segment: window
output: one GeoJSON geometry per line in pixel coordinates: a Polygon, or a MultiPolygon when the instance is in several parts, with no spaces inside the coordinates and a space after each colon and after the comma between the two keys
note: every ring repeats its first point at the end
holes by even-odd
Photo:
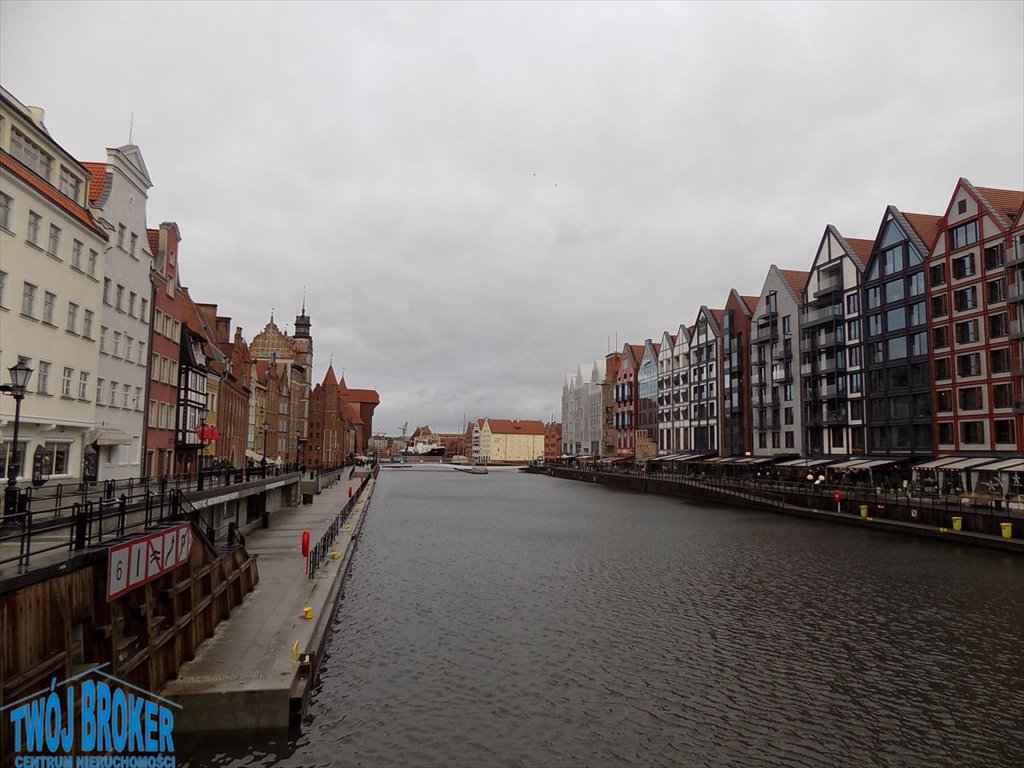
{"type": "Polygon", "coordinates": [[[78,193],[80,186],[79,179],[72,174],[67,168],[62,166],[59,181],[59,188],[62,193],[78,202],[78,193]]]}
{"type": "Polygon", "coordinates": [[[994,374],[1010,372],[1010,357],[1008,348],[992,349],[990,355],[990,373],[994,374]]]}
{"type": "Polygon", "coordinates": [[[49,182],[52,159],[47,153],[16,128],[12,126],[11,131],[11,154],[25,165],[32,171],[49,182]]]}
{"type": "Polygon", "coordinates": [[[954,324],[954,334],[957,344],[963,344],[977,342],[979,339],[979,326],[977,318],[967,321],[954,324]]]}
{"type": "Polygon", "coordinates": [[[129,252],[132,257],[136,257],[137,252],[138,240],[138,235],[133,232],[130,236],[130,247],[129,252]]]}
{"type": "Polygon", "coordinates": [[[902,244],[884,251],[881,255],[883,261],[884,275],[891,275],[900,272],[903,268],[903,251],[902,244]]]}
{"type": "Polygon", "coordinates": [[[900,366],[888,370],[888,375],[889,381],[888,386],[891,388],[906,388],[909,383],[909,370],[904,366],[900,366]]]}
{"type": "Polygon", "coordinates": [[[101,326],[100,335],[100,352],[107,353],[107,345],[109,330],[106,326],[101,326]]]}
{"type": "Polygon", "coordinates": [[[129,384],[122,384],[122,408],[130,408],[129,404],[130,394],[131,388],[129,384]]]}
{"type": "Polygon", "coordinates": [[[38,287],[28,282],[24,282],[23,287],[22,306],[21,313],[29,317],[34,317],[34,304],[37,288],[38,287]]]}
{"type": "Polygon", "coordinates": [[[55,258],[59,258],[60,237],[61,229],[52,223],[49,229],[49,234],[47,254],[55,258]]]}
{"type": "Polygon", "coordinates": [[[951,377],[951,368],[949,358],[941,358],[935,360],[935,376],[936,380],[949,380],[951,377]]]}
{"type": "Polygon", "coordinates": [[[71,397],[72,387],[72,381],[74,370],[69,367],[64,367],[63,371],[61,393],[62,397],[71,397]]]}
{"type": "Polygon", "coordinates": [[[881,289],[876,286],[875,287],[871,287],[866,290],[866,308],[871,309],[879,307],[881,303],[881,289]]]}
{"type": "Polygon", "coordinates": [[[0,270],[0,307],[5,307],[5,292],[6,284],[8,273],[0,270]]]}
{"type": "Polygon", "coordinates": [[[102,404],[102,398],[105,387],[105,379],[97,377],[96,396],[96,405],[102,404]]]}
{"type": "Polygon", "coordinates": [[[924,272],[918,272],[908,276],[908,296],[916,296],[924,294],[925,290],[924,276],[924,272]]]}
{"type": "Polygon", "coordinates": [[[121,357],[121,345],[122,333],[118,331],[113,331],[113,340],[112,355],[115,357],[121,357]]]}
{"type": "Polygon", "coordinates": [[[912,326],[922,325],[926,323],[927,319],[925,307],[925,302],[921,301],[910,305],[908,309],[909,323],[912,326]]]}
{"type": "Polygon", "coordinates": [[[70,301],[68,305],[67,326],[67,330],[73,333],[77,333],[77,325],[78,305],[70,301]]]}
{"type": "Polygon", "coordinates": [[[906,336],[901,336],[888,340],[888,360],[902,359],[906,357],[908,348],[906,336]]]}
{"type": "Polygon", "coordinates": [[[33,211],[30,211],[28,224],[27,239],[31,244],[39,246],[39,242],[41,222],[41,216],[33,211]]]}
{"type": "Polygon", "coordinates": [[[948,326],[939,326],[934,328],[933,333],[933,341],[935,349],[943,349],[949,347],[949,331],[948,326]]]}
{"type": "Polygon", "coordinates": [[[947,316],[948,313],[947,298],[944,294],[943,295],[935,296],[931,300],[932,316],[936,318],[947,316]]]}
{"type": "MultiPolygon", "coordinates": [[[[864,416],[864,401],[860,399],[856,399],[849,402],[850,410],[850,418],[853,420],[863,420],[864,416]]],[[[856,439],[852,442],[856,447],[856,439]]]]}
{"type": "Polygon", "coordinates": [[[981,375],[980,360],[980,353],[971,353],[973,354],[962,355],[957,357],[957,375],[963,377],[981,375]]]}
{"type": "Polygon", "coordinates": [[[125,347],[124,358],[127,362],[132,360],[133,346],[134,340],[132,336],[125,335],[125,347]]]}
{"type": "Polygon", "coordinates": [[[954,309],[957,311],[962,311],[977,308],[977,290],[976,285],[954,292],[954,309]]]}
{"type": "Polygon", "coordinates": [[[69,465],[70,443],[51,441],[47,441],[44,445],[42,451],[36,450],[35,459],[40,462],[42,475],[46,476],[67,474],[69,465]]]}
{"type": "Polygon", "coordinates": [[[91,277],[95,277],[96,273],[98,258],[98,251],[90,249],[89,254],[87,274],[91,277]]]}
{"type": "Polygon", "coordinates": [[[140,365],[145,365],[146,357],[145,341],[140,339],[137,346],[138,349],[137,354],[137,363],[140,365]]]}
{"type": "Polygon", "coordinates": [[[47,324],[53,325],[55,307],[57,296],[47,290],[44,294],[44,303],[42,321],[47,324]]]}
{"type": "Polygon", "coordinates": [[[940,263],[934,265],[929,268],[929,280],[932,287],[946,284],[946,272],[944,263],[940,263]]]}
{"type": "Polygon", "coordinates": [[[83,401],[87,400],[88,396],[89,373],[84,371],[80,371],[79,376],[78,399],[83,401]]]}
{"type": "Polygon", "coordinates": [[[1015,444],[1015,434],[1014,421],[1001,419],[993,421],[994,435],[994,441],[998,444],[1015,444]]]}
{"type": "Polygon", "coordinates": [[[1006,313],[1001,314],[993,315],[988,316],[988,335],[990,340],[1008,336],[1008,323],[1006,313]]]}
{"type": "Polygon", "coordinates": [[[847,338],[852,341],[858,340],[860,338],[859,331],[860,324],[858,320],[852,320],[847,322],[847,338]]]}
{"type": "Polygon", "coordinates": [[[103,303],[109,306],[110,304],[110,298],[112,282],[111,282],[110,278],[104,278],[103,291],[103,303]]]}
{"type": "Polygon", "coordinates": [[[960,440],[963,445],[981,445],[984,441],[984,436],[983,423],[980,421],[969,421],[965,422],[960,422],[960,440]]]}
{"type": "Polygon", "coordinates": [[[51,368],[51,363],[43,361],[39,361],[38,365],[39,369],[37,375],[37,384],[36,393],[45,395],[49,393],[48,385],[51,368]]]}
{"type": "Polygon", "coordinates": [[[122,224],[118,226],[117,245],[120,249],[124,250],[125,244],[126,227],[122,224]]]}
{"type": "Polygon", "coordinates": [[[94,314],[93,311],[85,309],[83,317],[83,327],[82,334],[84,338],[91,339],[92,337],[93,318],[94,314]]]}
{"type": "Polygon", "coordinates": [[[881,314],[875,314],[868,317],[868,337],[881,335],[883,331],[882,324],[882,318],[881,314]]]}
{"type": "Polygon", "coordinates": [[[966,387],[958,390],[958,405],[961,410],[978,410],[982,408],[982,398],[981,387],[966,387]]]}
{"type": "Polygon", "coordinates": [[[886,303],[890,303],[901,300],[905,297],[904,282],[902,278],[885,283],[885,299],[886,303]]]}
{"type": "Polygon", "coordinates": [[[952,412],[952,395],[950,390],[940,390],[936,392],[936,411],[939,413],[952,412]]]}
{"type": "Polygon", "coordinates": [[[969,245],[977,241],[978,235],[977,220],[973,220],[949,230],[949,249],[955,250],[969,245]]]}
{"type": "Polygon", "coordinates": [[[986,283],[986,297],[989,304],[997,303],[1005,301],[1007,297],[1006,282],[1005,278],[1000,278],[986,283]]]}
{"type": "Polygon", "coordinates": [[[13,206],[13,198],[3,193],[0,193],[0,227],[9,231],[11,230],[11,222],[13,206]]]}
{"type": "Polygon", "coordinates": [[[134,410],[138,411],[142,411],[143,407],[143,390],[140,386],[135,388],[134,410]]]}
{"type": "Polygon", "coordinates": [[[1010,383],[998,383],[992,385],[992,402],[994,408],[1008,408],[1012,406],[1012,391],[1010,383]]]}
{"type": "Polygon", "coordinates": [[[124,310],[124,301],[125,289],[123,285],[117,285],[116,290],[116,301],[115,305],[117,310],[123,312],[124,310]]]}
{"type": "Polygon", "coordinates": [[[954,279],[961,279],[972,276],[976,274],[975,256],[974,252],[963,256],[952,259],[951,265],[954,279]]]}
{"type": "Polygon", "coordinates": [[[992,270],[1000,268],[1004,265],[1004,252],[1003,243],[998,244],[984,249],[984,266],[986,270],[992,270]]]}
{"type": "MultiPolygon", "coordinates": [[[[886,311],[886,329],[890,331],[904,330],[907,326],[906,317],[906,310],[902,307],[886,311]]],[[[872,316],[873,319],[878,316],[872,316]]]]}
{"type": "Polygon", "coordinates": [[[883,362],[883,353],[884,347],[883,342],[879,341],[880,342],[872,342],[867,345],[868,364],[877,364],[883,362]]]}
{"type": "Polygon", "coordinates": [[[117,381],[111,381],[109,385],[108,405],[112,407],[116,407],[116,401],[119,385],[117,381]]]}
{"type": "Polygon", "coordinates": [[[786,407],[783,412],[784,420],[784,425],[794,425],[794,407],[786,407]]]}
{"type": "Polygon", "coordinates": [[[140,298],[140,306],[139,319],[145,323],[149,323],[149,318],[147,313],[148,307],[148,300],[145,298],[140,298]]]}
{"type": "Polygon", "coordinates": [[[792,334],[791,321],[791,315],[787,315],[782,318],[782,326],[784,334],[792,334]]]}
{"type": "Polygon", "coordinates": [[[131,317],[135,317],[135,311],[137,298],[137,294],[134,292],[130,292],[129,295],[128,309],[128,313],[131,317]]]}
{"type": "Polygon", "coordinates": [[[75,269],[81,271],[82,267],[82,263],[83,243],[76,239],[73,241],[71,266],[75,269]]]}

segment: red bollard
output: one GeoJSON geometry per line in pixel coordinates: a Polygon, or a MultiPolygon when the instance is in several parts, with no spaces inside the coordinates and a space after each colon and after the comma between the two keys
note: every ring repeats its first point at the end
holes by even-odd
{"type": "Polygon", "coordinates": [[[308,557],[310,548],[310,535],[308,530],[303,530],[301,538],[301,552],[302,556],[305,560],[305,572],[308,577],[309,574],[309,561],[308,557]]]}
{"type": "Polygon", "coordinates": [[[350,485],[348,488],[348,496],[351,498],[353,494],[353,487],[350,485]]]}

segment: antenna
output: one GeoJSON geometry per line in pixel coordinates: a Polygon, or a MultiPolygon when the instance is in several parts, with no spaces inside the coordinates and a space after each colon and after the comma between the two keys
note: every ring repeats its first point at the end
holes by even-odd
{"type": "Polygon", "coordinates": [[[134,114],[132,111],[130,119],[130,125],[128,145],[132,145],[133,137],[133,130],[134,114]]]}

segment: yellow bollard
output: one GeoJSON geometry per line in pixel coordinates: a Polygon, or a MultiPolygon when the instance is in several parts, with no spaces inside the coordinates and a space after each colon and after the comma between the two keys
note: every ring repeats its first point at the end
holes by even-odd
{"type": "Polygon", "coordinates": [[[860,505],[859,510],[860,508],[860,513],[861,517],[866,519],[868,516],[868,505],[860,505]]]}
{"type": "Polygon", "coordinates": [[[331,557],[333,560],[337,560],[341,557],[340,556],[339,552],[335,551],[331,551],[331,557]]]}
{"type": "Polygon", "coordinates": [[[293,663],[297,661],[299,652],[299,644],[297,640],[292,647],[292,661],[293,663]]]}
{"type": "Polygon", "coordinates": [[[303,617],[308,620],[313,618],[313,608],[308,606],[303,608],[303,617]]]}
{"type": "Polygon", "coordinates": [[[962,517],[958,516],[952,516],[952,526],[954,531],[959,532],[962,530],[962,517]]]}
{"type": "Polygon", "coordinates": [[[1006,539],[1012,538],[1012,523],[1005,522],[1000,524],[1001,532],[1002,537],[1006,539]]]}

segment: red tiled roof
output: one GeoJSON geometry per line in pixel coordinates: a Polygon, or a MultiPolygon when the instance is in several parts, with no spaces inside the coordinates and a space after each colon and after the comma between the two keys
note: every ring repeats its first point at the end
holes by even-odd
{"type": "Polygon", "coordinates": [[[544,435],[544,426],[542,422],[538,420],[519,420],[497,419],[488,419],[490,426],[491,432],[497,434],[513,434],[544,435]]]}
{"type": "Polygon", "coordinates": [[[352,402],[379,404],[380,400],[379,394],[374,389],[348,389],[349,398],[352,402]]]}
{"type": "Polygon", "coordinates": [[[28,170],[4,151],[0,150],[0,165],[9,170],[45,197],[50,200],[106,240],[108,236],[95,221],[88,211],[35,174],[28,170]]]}
{"type": "Polygon", "coordinates": [[[755,312],[760,296],[740,296],[743,302],[751,312],[755,312]]]}
{"type": "Polygon", "coordinates": [[[720,331],[723,325],[725,310],[723,309],[710,309],[709,313],[714,319],[717,325],[720,331]]]}
{"type": "Polygon", "coordinates": [[[843,238],[865,265],[869,259],[874,244],[871,240],[859,238],[843,238]]]}
{"type": "Polygon", "coordinates": [[[930,250],[936,238],[941,217],[936,215],[911,213],[901,213],[921,239],[926,249],[930,250]]]}
{"type": "Polygon", "coordinates": [[[158,253],[159,249],[159,229],[147,228],[147,235],[151,251],[151,252],[155,257],[158,253]]]}
{"type": "Polygon", "coordinates": [[[779,272],[789,285],[793,292],[798,296],[802,295],[808,281],[810,275],[809,271],[778,269],[779,272]]]}
{"type": "Polygon", "coordinates": [[[353,424],[365,424],[361,418],[357,408],[349,403],[348,407],[349,415],[349,422],[353,424]]]}
{"type": "Polygon", "coordinates": [[[995,210],[1003,214],[1012,222],[1024,206],[1024,191],[997,189],[992,188],[976,187],[977,190],[995,210]]]}
{"type": "Polygon", "coordinates": [[[337,388],[338,383],[333,369],[333,365],[329,365],[329,367],[325,375],[323,382],[323,386],[330,386],[333,388],[337,388]]]}
{"type": "Polygon", "coordinates": [[[644,351],[645,345],[629,344],[631,351],[635,361],[638,362],[642,359],[644,351]]]}
{"type": "Polygon", "coordinates": [[[90,172],[91,176],[88,186],[88,200],[92,203],[96,202],[100,197],[103,191],[106,178],[106,164],[102,163],[88,162],[82,162],[82,165],[90,172]]]}

